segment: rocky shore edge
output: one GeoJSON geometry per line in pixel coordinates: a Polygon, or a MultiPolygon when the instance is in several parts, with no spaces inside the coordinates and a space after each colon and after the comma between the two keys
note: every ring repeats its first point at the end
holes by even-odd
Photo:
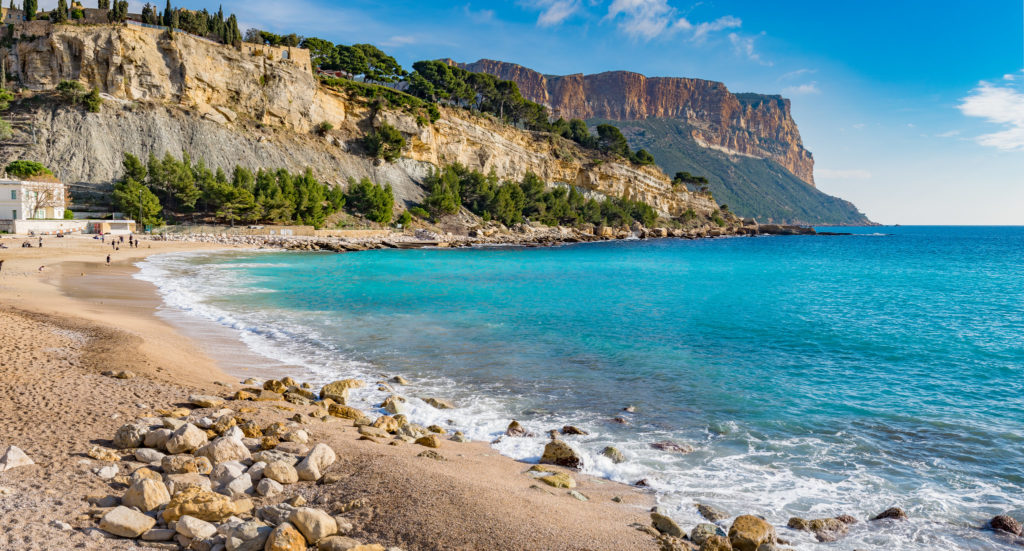
{"type": "MultiPolygon", "coordinates": [[[[189,394],[187,404],[172,405],[121,425],[112,436],[109,446],[96,444],[83,454],[101,464],[92,473],[124,492],[89,496],[90,509],[74,521],[95,523],[97,536],[131,539],[144,548],[208,551],[353,551],[403,551],[349,537],[355,528],[352,515],[366,504],[358,499],[325,509],[309,503],[297,490],[304,485],[330,486],[347,476],[332,468],[339,455],[325,442],[314,442],[309,425],[350,420],[361,440],[392,446],[411,444],[424,449],[416,456],[443,463],[442,441],[467,442],[462,433],[437,426],[423,427],[409,421],[404,413],[406,400],[396,389],[410,382],[397,376],[374,383],[389,395],[378,407],[386,413],[373,417],[348,404],[350,390],[367,386],[362,379],[343,379],[326,384],[315,393],[312,386],[287,377],[277,380],[245,379],[239,390],[221,395],[189,394]]],[[[709,505],[693,504],[707,521],[687,531],[656,506],[650,513],[650,525],[637,523],[630,526],[651,536],[659,551],[790,551],[771,523],[756,515],[741,515],[726,524],[733,515],[709,505]]],[[[587,434],[574,426],[551,430],[540,461],[522,473],[551,490],[565,490],[570,497],[586,502],[590,498],[577,491],[573,473],[582,467],[582,459],[560,435],[587,434]]],[[[813,533],[819,542],[833,542],[844,536],[857,519],[849,515],[816,519],[790,518],[786,528],[813,533]]],[[[1012,539],[1022,535],[1021,523],[1006,515],[995,516],[985,527],[1012,539]]],[[[30,457],[12,444],[0,458],[0,472],[34,464],[30,457]]],[[[867,520],[871,522],[901,522],[909,518],[903,510],[895,506],[867,520]]],[[[521,424],[512,420],[503,437],[531,436],[521,424]]],[[[423,400],[437,410],[455,408],[448,400],[430,397],[423,400]]],[[[135,378],[131,371],[103,372],[115,380],[135,378]]],[[[59,529],[72,529],[69,524],[57,521],[59,529]]]]}
{"type": "MultiPolygon", "coordinates": [[[[628,227],[615,228],[609,227],[588,228],[554,227],[522,224],[509,228],[493,223],[469,231],[465,234],[439,233],[428,230],[393,231],[385,235],[357,238],[268,235],[235,235],[228,233],[188,233],[169,231],[153,235],[154,239],[169,241],[186,241],[289,250],[347,252],[389,248],[406,249],[431,247],[458,248],[493,246],[555,246],[567,244],[636,239],[658,239],[662,238],[699,239],[772,235],[818,235],[812,227],[787,225],[761,224],[755,222],[740,225],[721,227],[707,225],[690,229],[668,228],[664,227],[648,228],[638,224],[628,227]]],[[[846,235],[830,233],[826,235],[846,235]]]]}

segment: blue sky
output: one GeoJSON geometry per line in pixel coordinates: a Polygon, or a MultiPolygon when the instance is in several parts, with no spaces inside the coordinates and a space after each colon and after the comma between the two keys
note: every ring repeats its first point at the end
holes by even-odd
{"type": "MultiPolygon", "coordinates": [[[[223,10],[237,14],[243,27],[254,26],[276,32],[315,36],[342,43],[376,43],[408,67],[414,60],[450,57],[463,62],[489,58],[518,63],[549,74],[630,70],[653,76],[683,76],[722,81],[735,92],[781,93],[789,98],[806,147],[815,155],[818,188],[854,202],[873,219],[888,224],[1024,224],[1024,0],[989,0],[975,3],[939,1],[784,2],[644,0],[537,0],[444,2],[291,0],[226,0],[223,10]]],[[[211,7],[202,1],[186,0],[180,4],[189,8],[211,7]]]]}

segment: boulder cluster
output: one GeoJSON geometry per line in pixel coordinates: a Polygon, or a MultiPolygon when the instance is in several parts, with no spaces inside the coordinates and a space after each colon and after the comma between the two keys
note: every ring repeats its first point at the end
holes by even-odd
{"type": "MultiPolygon", "coordinates": [[[[303,425],[303,414],[296,414],[291,420],[260,423],[247,414],[258,412],[243,401],[274,400],[316,406],[308,421],[329,416],[352,419],[367,440],[392,434],[434,449],[441,446],[438,434],[405,421],[402,416],[382,416],[372,421],[359,411],[345,405],[349,390],[365,383],[352,379],[325,384],[319,395],[288,377],[237,391],[232,398],[195,394],[188,397],[191,408],[181,407],[157,411],[154,417],[139,418],[118,428],[112,437],[112,447],[93,446],[86,455],[108,464],[94,469],[96,476],[128,486],[122,495],[90,496],[90,517],[98,520],[98,528],[109,534],[176,548],[207,551],[303,551],[312,547],[320,551],[401,551],[376,544],[366,544],[348,536],[355,528],[342,511],[329,512],[307,506],[302,496],[288,490],[294,485],[332,482],[328,469],[337,462],[336,452],[325,442],[316,443],[303,425]],[[126,463],[128,472],[120,470],[126,463]]],[[[23,463],[20,450],[10,450],[6,456],[23,463]]],[[[254,379],[242,384],[254,385],[254,379]]]]}

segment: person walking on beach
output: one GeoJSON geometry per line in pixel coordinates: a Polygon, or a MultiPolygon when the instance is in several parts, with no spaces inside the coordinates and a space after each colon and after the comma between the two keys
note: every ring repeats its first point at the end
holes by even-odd
{"type": "Polygon", "coordinates": [[[2,271],[2,268],[4,260],[2,259],[0,259],[0,271],[2,271]]]}
{"type": "Polygon", "coordinates": [[[106,265],[109,266],[110,266],[111,261],[111,257],[109,253],[106,258],[106,265]]]}
{"type": "Polygon", "coordinates": [[[43,238],[41,237],[39,237],[38,246],[40,248],[44,247],[43,246],[43,238]]]}

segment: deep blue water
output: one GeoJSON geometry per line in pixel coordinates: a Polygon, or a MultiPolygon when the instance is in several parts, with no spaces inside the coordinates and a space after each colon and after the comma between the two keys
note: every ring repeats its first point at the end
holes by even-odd
{"type": "MultiPolygon", "coordinates": [[[[735,514],[756,513],[782,525],[793,515],[816,517],[848,513],[863,519],[895,504],[906,508],[914,521],[901,524],[860,524],[832,549],[1010,549],[1008,542],[975,528],[996,513],[1024,514],[1024,228],[885,227],[852,229],[859,235],[614,242],[550,248],[386,250],[354,254],[228,253],[159,256],[143,264],[142,277],[158,283],[169,307],[234,328],[248,346],[320,382],[354,374],[370,378],[399,373],[413,381],[409,396],[443,395],[461,407],[454,412],[441,412],[417,403],[412,415],[425,423],[449,421],[475,438],[493,439],[513,417],[538,433],[572,422],[592,434],[570,439],[586,458],[586,470],[628,482],[647,477],[665,505],[687,528],[698,521],[692,502],[713,503],[735,514]],[[668,439],[694,446],[695,452],[683,456],[651,449],[649,443],[668,439]],[[597,454],[605,445],[617,445],[629,460],[618,466],[597,454]],[[609,422],[617,414],[629,418],[629,426],[609,422]],[[636,405],[636,414],[621,414],[626,405],[636,405]]],[[[537,458],[544,444],[541,438],[498,443],[501,452],[524,459],[537,458]]],[[[800,548],[819,546],[804,534],[785,532],[800,548]]],[[[384,395],[369,389],[359,397],[368,409],[384,395]]]]}

